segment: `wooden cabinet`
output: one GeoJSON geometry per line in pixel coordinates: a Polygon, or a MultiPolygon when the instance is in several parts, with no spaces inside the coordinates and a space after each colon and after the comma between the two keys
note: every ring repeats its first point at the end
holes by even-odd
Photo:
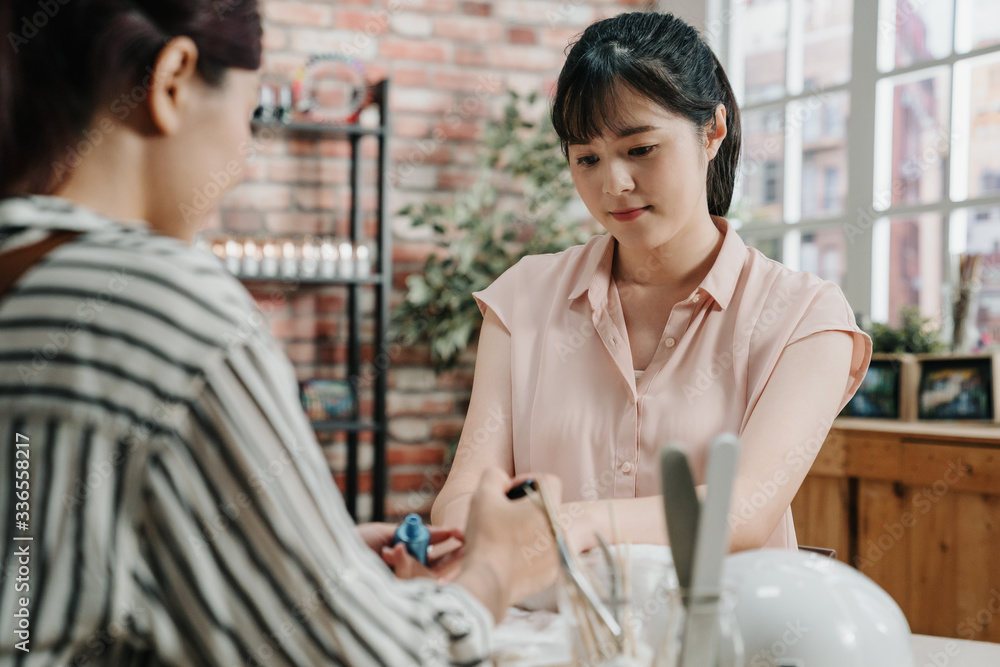
{"type": "Polygon", "coordinates": [[[1000,642],[1000,427],[941,423],[838,419],[791,506],[799,544],[836,548],[839,559],[858,568],[885,589],[902,608],[914,633],[1000,642]]]}

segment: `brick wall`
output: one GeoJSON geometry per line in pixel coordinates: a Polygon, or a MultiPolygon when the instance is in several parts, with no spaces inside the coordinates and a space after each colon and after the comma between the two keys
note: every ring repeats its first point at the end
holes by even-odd
{"type": "MultiPolygon", "coordinates": [[[[365,62],[369,80],[391,79],[392,138],[389,210],[394,232],[395,300],[401,299],[406,276],[419,269],[432,246],[395,213],[407,203],[446,198],[472,182],[483,120],[498,112],[507,89],[550,95],[569,41],[592,21],[649,5],[643,0],[498,0],[492,3],[461,0],[358,0],[298,2],[262,0],[266,19],[264,71],[290,77],[313,52],[349,53],[365,62]]],[[[242,184],[229,195],[221,212],[210,221],[209,228],[273,234],[346,233],[349,202],[348,145],[343,141],[267,135],[259,138],[242,184]]],[[[426,347],[393,347],[388,393],[390,488],[387,511],[396,517],[411,511],[427,513],[443,480],[446,449],[459,435],[471,391],[474,352],[466,354],[457,370],[435,376],[426,347]]],[[[306,289],[255,294],[269,315],[273,331],[283,342],[300,378],[343,377],[347,331],[342,313],[346,297],[342,287],[313,291],[306,289]]],[[[342,436],[323,441],[335,478],[341,483],[345,454],[342,436]]],[[[369,167],[362,196],[369,233],[374,232],[374,169],[369,167]]],[[[371,448],[361,449],[362,468],[371,466],[371,448]]],[[[366,139],[362,151],[371,157],[376,147],[366,139]]],[[[371,498],[363,498],[358,508],[364,517],[371,498]]],[[[370,476],[361,479],[362,493],[370,490],[370,476]]],[[[370,397],[361,406],[370,409],[370,397]]]]}

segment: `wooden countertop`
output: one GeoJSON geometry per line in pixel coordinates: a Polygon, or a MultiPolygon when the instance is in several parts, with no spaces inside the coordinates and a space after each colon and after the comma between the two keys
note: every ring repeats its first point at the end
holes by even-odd
{"type": "Polygon", "coordinates": [[[839,417],[834,420],[833,428],[855,431],[932,437],[955,438],[963,440],[984,440],[1000,445],[1000,424],[992,424],[981,422],[908,421],[858,418],[839,417]]]}

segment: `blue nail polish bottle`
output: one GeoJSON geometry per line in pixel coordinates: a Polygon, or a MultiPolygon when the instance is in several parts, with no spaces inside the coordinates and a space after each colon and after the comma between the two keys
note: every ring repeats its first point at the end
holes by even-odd
{"type": "Polygon", "coordinates": [[[429,544],[430,532],[423,524],[420,515],[412,513],[405,517],[404,521],[399,525],[395,533],[393,545],[402,542],[411,556],[423,565],[427,565],[427,549],[429,544]]]}

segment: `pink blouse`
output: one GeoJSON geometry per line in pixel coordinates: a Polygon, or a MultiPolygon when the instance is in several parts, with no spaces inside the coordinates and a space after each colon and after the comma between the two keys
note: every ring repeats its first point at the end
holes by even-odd
{"type": "MultiPolygon", "coordinates": [[[[562,478],[564,501],[641,497],[661,494],[657,451],[673,440],[687,449],[696,483],[703,484],[707,447],[717,434],[729,431],[741,435],[784,347],[812,334],[828,330],[847,331],[855,339],[850,378],[841,402],[842,408],[860,385],[870,361],[871,340],[857,325],[852,311],[839,287],[810,273],[793,271],[747,246],[724,218],[712,217],[725,238],[714,265],[695,291],[672,309],[656,353],[639,378],[634,371],[618,292],[611,274],[614,240],[606,234],[557,254],[525,257],[475,297],[484,314],[489,307],[511,334],[513,456],[515,473],[546,471],[562,478]]],[[[767,547],[797,547],[790,508],[768,541],[767,547]]]]}

